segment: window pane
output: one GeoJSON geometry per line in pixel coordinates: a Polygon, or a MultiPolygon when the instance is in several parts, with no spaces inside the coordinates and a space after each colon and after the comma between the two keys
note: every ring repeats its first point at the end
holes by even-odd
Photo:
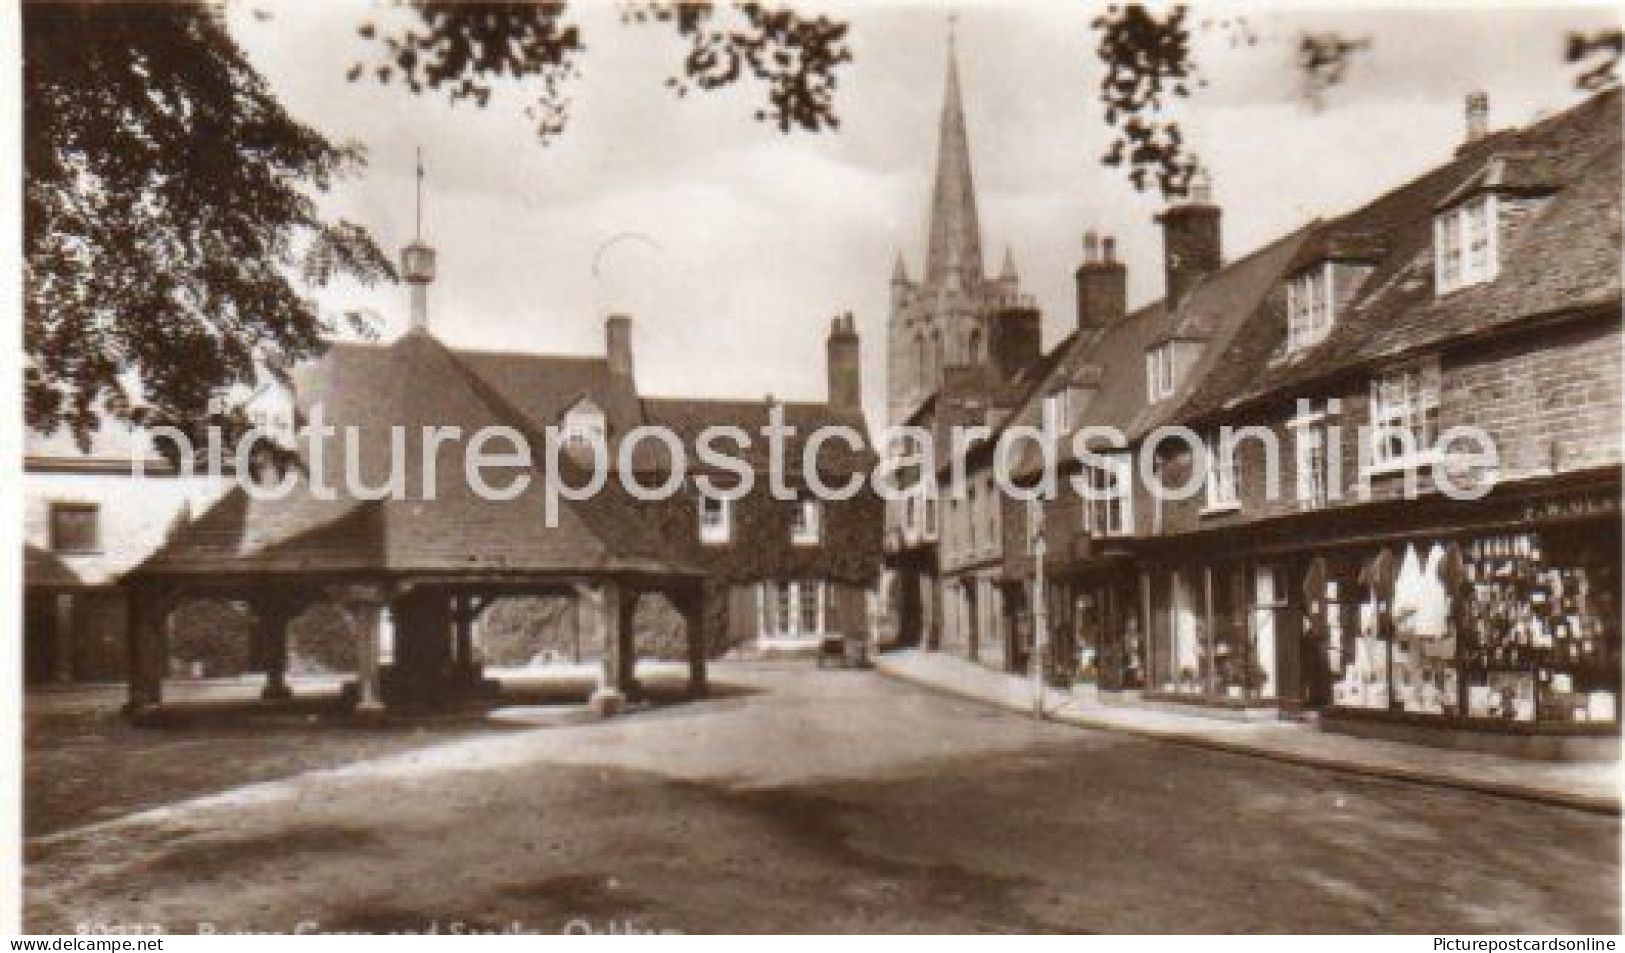
{"type": "Polygon", "coordinates": [[[821,582],[802,581],[797,587],[799,595],[799,630],[804,635],[819,632],[819,599],[821,582]]]}
{"type": "Polygon", "coordinates": [[[98,549],[98,524],[99,510],[95,505],[55,505],[51,511],[51,539],[53,549],[63,552],[89,552],[98,549]]]}

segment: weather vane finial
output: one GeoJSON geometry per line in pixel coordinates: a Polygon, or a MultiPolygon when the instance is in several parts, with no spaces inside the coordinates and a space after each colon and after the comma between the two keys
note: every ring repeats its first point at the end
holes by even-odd
{"type": "Polygon", "coordinates": [[[418,145],[416,155],[416,199],[415,222],[415,238],[421,240],[424,171],[421,146],[418,145]]]}

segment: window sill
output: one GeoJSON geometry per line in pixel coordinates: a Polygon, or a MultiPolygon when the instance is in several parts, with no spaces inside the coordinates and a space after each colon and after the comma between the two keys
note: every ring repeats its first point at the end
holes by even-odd
{"type": "Polygon", "coordinates": [[[1207,505],[1198,511],[1198,516],[1204,518],[1229,515],[1241,512],[1239,501],[1207,505]]]}
{"type": "Polygon", "coordinates": [[[701,544],[707,546],[725,546],[731,544],[731,538],[726,537],[716,538],[704,537],[703,535],[700,539],[701,544]]]}
{"type": "Polygon", "coordinates": [[[765,635],[759,635],[756,640],[757,648],[765,650],[784,650],[803,649],[817,646],[826,637],[826,633],[787,635],[783,634],[765,635]]]}
{"type": "Polygon", "coordinates": [[[793,546],[804,548],[818,547],[821,543],[821,538],[817,537],[800,538],[792,537],[791,542],[793,546]]]}
{"type": "Polygon", "coordinates": [[[1364,477],[1385,477],[1399,475],[1409,471],[1418,471],[1429,470],[1446,461],[1436,453],[1419,453],[1405,457],[1368,465],[1361,472],[1364,477]]]}

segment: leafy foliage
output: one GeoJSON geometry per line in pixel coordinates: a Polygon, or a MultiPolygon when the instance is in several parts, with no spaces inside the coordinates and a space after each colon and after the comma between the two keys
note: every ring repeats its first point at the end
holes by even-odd
{"type": "MultiPolygon", "coordinates": [[[[351,82],[370,77],[385,84],[400,79],[411,92],[444,91],[451,100],[488,105],[497,80],[533,81],[539,88],[525,111],[543,144],[564,132],[571,103],[567,81],[579,76],[579,58],[585,50],[580,26],[568,21],[565,2],[447,2],[443,0],[396,0],[416,13],[420,24],[393,35],[372,22],[359,26],[359,34],[382,45],[383,58],[375,64],[354,63],[347,74],[351,82]]],[[[845,42],[847,24],[821,16],[811,19],[789,9],[771,9],[753,1],[732,4],[725,18],[711,2],[632,3],[622,15],[627,24],[666,24],[691,43],[680,72],[665,83],[682,97],[693,87],[708,91],[730,86],[749,76],[767,87],[767,103],[754,114],[759,121],[772,122],[784,133],[796,129],[815,132],[838,125],[834,109],[837,68],[852,59],[845,42]]]]}
{"type": "MultiPolygon", "coordinates": [[[[397,36],[383,34],[375,23],[364,23],[357,29],[361,36],[384,44],[385,60],[370,69],[370,75],[383,84],[399,78],[412,93],[444,90],[453,102],[468,100],[485,107],[490,101],[494,79],[537,80],[542,90],[525,112],[537,125],[538,135],[545,144],[564,130],[570,100],[565,94],[565,81],[577,75],[576,56],[584,51],[578,26],[564,22],[564,2],[445,2],[441,0],[408,0],[422,24],[397,36]]],[[[359,63],[349,68],[348,79],[358,81],[369,73],[368,67],[359,63]]]]}
{"type": "Polygon", "coordinates": [[[1299,40],[1297,65],[1302,75],[1305,97],[1318,108],[1325,92],[1344,81],[1354,54],[1369,49],[1370,38],[1347,38],[1335,32],[1304,33],[1299,40]]]}
{"type": "MultiPolygon", "coordinates": [[[[1099,35],[1096,54],[1107,70],[1099,86],[1107,124],[1117,132],[1102,160],[1108,166],[1125,168],[1132,184],[1141,192],[1155,184],[1165,199],[1184,196],[1197,163],[1174,115],[1177,102],[1190,97],[1195,89],[1206,86],[1193,47],[1193,26],[1187,5],[1173,5],[1160,15],[1139,4],[1111,5],[1090,24],[1099,35]]],[[[1295,56],[1304,100],[1318,109],[1327,91],[1347,81],[1351,64],[1372,45],[1368,37],[1349,37],[1332,30],[1297,34],[1295,56]]],[[[1577,88],[1593,92],[1618,84],[1618,63],[1625,50],[1625,34],[1617,28],[1586,33],[1570,32],[1565,56],[1568,63],[1585,66],[1575,80],[1577,88]]],[[[1226,32],[1230,47],[1257,46],[1261,39],[1244,17],[1200,19],[1195,30],[1226,32]]]]}
{"type": "Polygon", "coordinates": [[[395,274],[386,256],[359,225],[322,216],[314,196],[363,160],[359,148],[336,146],[286,113],[227,33],[216,10],[193,4],[28,4],[23,6],[25,416],[30,427],[47,432],[66,425],[85,441],[103,413],[127,420],[162,423],[196,419],[219,389],[252,380],[318,351],[326,325],[295,283],[299,276],[316,284],[345,273],[366,283],[395,274]]]}
{"type": "Polygon", "coordinates": [[[708,91],[735,83],[746,72],[769,87],[768,107],[755,112],[757,121],[773,121],[783,133],[797,127],[812,132],[839,127],[833,106],[837,67],[853,59],[845,41],[848,25],[822,16],[808,19],[789,9],[771,10],[756,2],[737,3],[733,9],[745,28],[729,29],[716,25],[715,7],[709,3],[684,2],[673,5],[652,4],[629,14],[635,20],[674,23],[680,35],[691,40],[682,76],[669,77],[666,84],[683,97],[692,85],[708,91]]]}
{"type": "Polygon", "coordinates": [[[1155,184],[1164,196],[1184,195],[1195,169],[1196,161],[1187,155],[1178,122],[1170,118],[1174,101],[1188,97],[1196,79],[1185,6],[1173,6],[1160,16],[1139,4],[1113,5],[1091,22],[1099,37],[1096,53],[1107,69],[1099,87],[1107,124],[1117,132],[1102,160],[1107,166],[1127,166],[1128,177],[1138,191],[1155,184]]]}

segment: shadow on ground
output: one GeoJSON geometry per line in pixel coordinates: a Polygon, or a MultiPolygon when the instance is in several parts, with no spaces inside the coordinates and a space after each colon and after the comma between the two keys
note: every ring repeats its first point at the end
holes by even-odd
{"type": "MultiPolygon", "coordinates": [[[[439,711],[406,711],[358,721],[331,692],[273,705],[246,698],[186,701],[167,706],[162,716],[140,726],[130,725],[113,706],[30,712],[25,704],[23,804],[24,837],[37,837],[232,788],[379,758],[491,733],[591,724],[595,720],[580,689],[515,685],[494,698],[439,711]]],[[[681,685],[649,684],[633,711],[648,715],[693,704],[681,685]]],[[[753,688],[728,684],[712,684],[709,705],[754,694],[753,688]]]]}

